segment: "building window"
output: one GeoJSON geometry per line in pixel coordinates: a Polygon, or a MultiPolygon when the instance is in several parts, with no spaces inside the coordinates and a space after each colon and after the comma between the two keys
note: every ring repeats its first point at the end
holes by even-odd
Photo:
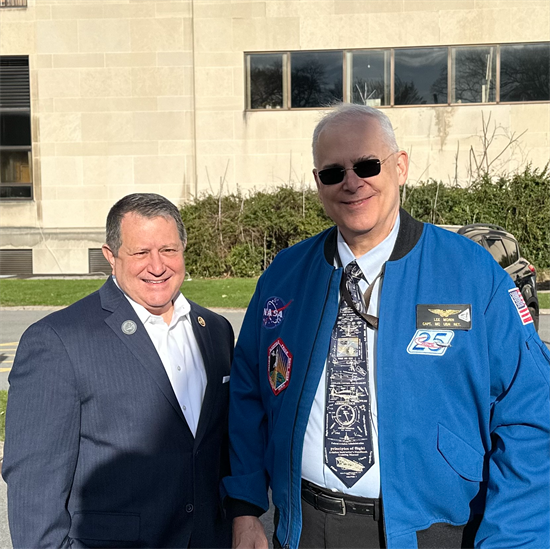
{"type": "Polygon", "coordinates": [[[448,48],[415,48],[395,50],[394,89],[394,105],[447,104],[448,75],[447,66],[448,48]]]}
{"type": "Polygon", "coordinates": [[[88,273],[99,275],[97,274],[109,275],[113,272],[110,264],[104,256],[101,248],[88,248],[88,262],[89,266],[88,273]]]}
{"type": "Polygon", "coordinates": [[[275,109],[286,108],[286,92],[284,84],[283,72],[286,67],[286,54],[261,54],[247,56],[248,71],[249,109],[275,109]]]}
{"type": "Polygon", "coordinates": [[[19,7],[27,7],[27,0],[0,0],[0,8],[19,7]]]}
{"type": "Polygon", "coordinates": [[[339,101],[376,106],[480,104],[508,102],[550,101],[550,42],[526,44],[399,48],[381,49],[246,54],[248,89],[247,109],[325,108],[339,101]]]}
{"type": "Polygon", "coordinates": [[[316,108],[328,106],[343,99],[343,55],[341,51],[334,52],[291,52],[291,107],[296,108],[316,108]]]}
{"type": "Polygon", "coordinates": [[[451,103],[487,103],[496,101],[496,47],[459,47],[451,48],[451,103]]]}
{"type": "Polygon", "coordinates": [[[550,43],[542,43],[540,44],[529,44],[500,46],[500,102],[535,101],[550,101],[550,43]]]}
{"type": "Polygon", "coordinates": [[[0,80],[2,84],[0,88],[0,199],[32,199],[32,161],[30,107],[30,91],[28,57],[20,56],[0,56],[0,80]]]}
{"type": "Polygon", "coordinates": [[[381,106],[390,105],[390,86],[391,82],[390,73],[390,50],[368,50],[364,51],[359,51],[347,52],[347,65],[348,69],[347,90],[346,96],[350,98],[350,102],[372,106],[381,106]]]}

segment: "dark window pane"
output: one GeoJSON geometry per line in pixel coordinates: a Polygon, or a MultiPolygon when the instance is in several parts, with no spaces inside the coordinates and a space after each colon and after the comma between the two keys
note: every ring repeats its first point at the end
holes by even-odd
{"type": "Polygon", "coordinates": [[[540,44],[501,46],[500,51],[500,102],[550,100],[550,43],[540,44]]]}
{"type": "Polygon", "coordinates": [[[10,186],[4,185],[0,185],[0,199],[32,199],[32,188],[30,185],[10,186]]]}
{"type": "Polygon", "coordinates": [[[447,74],[447,48],[413,48],[395,50],[395,80],[394,101],[395,105],[420,104],[446,104],[448,95],[447,74]]]}
{"type": "Polygon", "coordinates": [[[350,53],[351,59],[349,65],[351,68],[351,101],[354,103],[372,106],[390,105],[390,58],[389,51],[374,51],[359,51],[350,53]]]}
{"type": "Polygon", "coordinates": [[[496,47],[470,47],[466,48],[452,48],[452,82],[451,86],[452,92],[451,103],[480,103],[493,102],[497,99],[495,94],[496,72],[496,47]]]}
{"type": "Polygon", "coordinates": [[[504,268],[510,264],[505,250],[502,241],[499,239],[491,239],[487,238],[486,241],[488,250],[496,261],[504,268]]]}
{"type": "Polygon", "coordinates": [[[26,151],[8,151],[4,150],[0,152],[0,182],[5,183],[32,183],[30,165],[30,153],[26,151]]]}
{"type": "Polygon", "coordinates": [[[30,116],[29,112],[5,112],[0,112],[0,145],[5,146],[31,146],[30,116]]]}
{"type": "Polygon", "coordinates": [[[325,107],[343,99],[343,59],[342,52],[321,52],[317,53],[305,52],[296,52],[291,54],[291,83],[292,107],[297,108],[302,107],[325,107]]]}
{"type": "Polygon", "coordinates": [[[250,108],[256,109],[283,108],[283,54],[259,54],[249,56],[249,86],[250,108]]]}
{"type": "Polygon", "coordinates": [[[507,253],[509,260],[509,264],[515,263],[519,258],[519,252],[517,244],[515,241],[508,239],[503,239],[503,243],[507,253]]]}

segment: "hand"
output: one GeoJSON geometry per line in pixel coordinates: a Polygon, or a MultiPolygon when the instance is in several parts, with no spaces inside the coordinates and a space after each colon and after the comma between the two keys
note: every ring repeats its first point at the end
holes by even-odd
{"type": "Polygon", "coordinates": [[[232,549],[268,549],[268,543],[263,526],[258,518],[254,516],[242,516],[240,517],[236,517],[233,521],[233,538],[232,549]]]}

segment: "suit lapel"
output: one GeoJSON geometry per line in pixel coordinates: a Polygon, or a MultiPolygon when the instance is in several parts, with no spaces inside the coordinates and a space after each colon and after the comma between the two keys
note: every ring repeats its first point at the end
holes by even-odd
{"type": "Polygon", "coordinates": [[[139,364],[146,369],[179,416],[184,422],[191,444],[193,440],[193,436],[188,426],[163,365],[159,356],[143,324],[124,295],[110,277],[100,290],[101,304],[104,309],[113,313],[105,319],[106,323],[115,333],[136,359],[139,364]],[[125,333],[122,329],[122,324],[129,320],[136,324],[136,331],[132,333],[125,333]]]}
{"type": "Polygon", "coordinates": [[[209,328],[206,324],[205,320],[199,315],[193,302],[190,302],[191,308],[190,314],[193,331],[202,356],[207,378],[207,384],[203,401],[196,434],[196,444],[199,444],[207,429],[214,405],[217,399],[217,394],[222,382],[221,375],[218,370],[213,350],[213,346],[209,328]]]}

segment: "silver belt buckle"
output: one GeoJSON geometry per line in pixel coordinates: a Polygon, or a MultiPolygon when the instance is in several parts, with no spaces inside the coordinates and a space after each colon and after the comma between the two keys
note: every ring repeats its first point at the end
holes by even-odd
{"type": "Polygon", "coordinates": [[[323,495],[321,496],[330,500],[337,501],[341,504],[342,508],[342,512],[338,513],[335,513],[339,516],[343,516],[347,515],[346,504],[343,498],[339,498],[331,496],[328,495],[323,493],[319,495],[323,495]]]}

